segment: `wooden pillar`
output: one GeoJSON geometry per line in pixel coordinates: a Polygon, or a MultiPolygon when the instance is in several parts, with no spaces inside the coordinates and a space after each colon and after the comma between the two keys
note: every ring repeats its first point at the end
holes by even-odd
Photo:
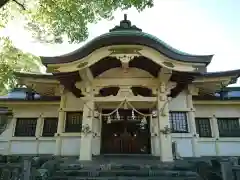
{"type": "Polygon", "coordinates": [[[44,117],[43,119],[42,114],[40,114],[38,119],[37,120],[36,130],[35,134],[37,146],[36,145],[36,150],[37,156],[39,153],[39,143],[40,145],[39,139],[41,136],[43,125],[44,121],[44,117]]]}
{"type": "Polygon", "coordinates": [[[172,140],[171,133],[166,133],[166,134],[162,132],[165,128],[166,129],[170,128],[169,117],[168,99],[166,90],[166,86],[165,83],[161,83],[161,85],[158,91],[158,115],[159,133],[160,152],[160,157],[162,162],[169,162],[173,161],[172,148],[172,140]]]}
{"type": "Polygon", "coordinates": [[[193,106],[192,96],[193,94],[193,87],[191,86],[188,87],[187,100],[187,108],[189,109],[188,114],[188,120],[190,127],[190,132],[192,135],[191,143],[192,145],[192,149],[193,157],[198,157],[199,155],[198,150],[197,152],[198,148],[198,136],[196,131],[195,114],[195,110],[193,106]]]}
{"type": "Polygon", "coordinates": [[[156,116],[152,117],[154,116],[151,116],[150,124],[151,124],[151,150],[152,155],[156,156],[160,156],[160,152],[159,147],[160,149],[159,140],[159,134],[158,121],[158,117],[156,116]]]}
{"type": "MultiPolygon", "coordinates": [[[[86,133],[86,134],[82,132],[81,135],[80,152],[79,160],[84,160],[84,161],[88,160],[92,160],[92,133],[86,133]]],[[[83,114],[82,127],[87,126],[89,127],[90,131],[92,131],[93,121],[94,116],[93,118],[94,111],[93,113],[94,107],[94,103],[93,99],[85,103],[83,109],[83,114]]]]}
{"type": "Polygon", "coordinates": [[[62,134],[64,130],[65,114],[64,108],[66,107],[66,95],[65,90],[62,90],[61,97],[59,112],[58,121],[57,133],[55,134],[56,138],[56,144],[55,155],[57,156],[61,156],[62,143],[61,134],[62,134]]]}
{"type": "Polygon", "coordinates": [[[8,139],[8,145],[6,154],[9,155],[11,155],[12,142],[11,138],[14,137],[15,131],[14,131],[16,126],[17,120],[17,118],[13,116],[12,119],[12,121],[10,125],[9,130],[10,131],[9,134],[11,136],[8,137],[9,141],[8,139]]]}
{"type": "Polygon", "coordinates": [[[213,115],[212,119],[211,117],[212,132],[213,136],[215,141],[214,140],[215,146],[215,150],[216,156],[219,156],[219,141],[218,143],[219,137],[219,131],[218,126],[217,119],[215,115],[213,115]]]}

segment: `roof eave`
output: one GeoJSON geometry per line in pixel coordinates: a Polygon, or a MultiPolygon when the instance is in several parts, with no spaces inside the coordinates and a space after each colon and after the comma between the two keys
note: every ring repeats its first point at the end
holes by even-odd
{"type": "Polygon", "coordinates": [[[63,56],[49,57],[40,57],[42,61],[42,63],[46,66],[49,64],[58,64],[74,62],[75,61],[83,58],[94,52],[94,51],[103,47],[105,47],[115,45],[140,45],[149,47],[154,49],[168,57],[175,60],[184,62],[193,63],[202,63],[206,65],[208,65],[211,61],[213,57],[213,55],[192,55],[184,53],[182,53],[179,51],[177,52],[172,48],[163,43],[162,42],[150,37],[144,35],[139,33],[135,33],[131,34],[124,33],[114,34],[108,33],[106,34],[98,37],[94,39],[78,49],[68,54],[62,55],[63,56]]]}
{"type": "Polygon", "coordinates": [[[240,69],[236,69],[236,70],[225,71],[217,72],[212,72],[202,73],[201,77],[202,76],[203,77],[207,77],[211,78],[218,77],[231,76],[235,76],[236,78],[240,77],[240,69]]]}
{"type": "Polygon", "coordinates": [[[14,72],[14,74],[16,77],[23,78],[29,78],[44,79],[55,79],[55,77],[51,74],[40,74],[28,73],[18,72],[14,72]]]}

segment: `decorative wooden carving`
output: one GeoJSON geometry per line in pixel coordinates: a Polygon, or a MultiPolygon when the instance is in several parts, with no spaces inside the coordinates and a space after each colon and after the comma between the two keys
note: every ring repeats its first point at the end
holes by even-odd
{"type": "Polygon", "coordinates": [[[87,96],[89,96],[92,89],[92,88],[88,86],[86,87],[81,88],[81,91],[82,95],[87,96]]]}
{"type": "Polygon", "coordinates": [[[82,63],[78,64],[77,68],[82,69],[88,65],[88,62],[80,62],[82,63]]]}
{"type": "Polygon", "coordinates": [[[175,82],[169,82],[166,88],[166,94],[169,95],[170,94],[172,89],[174,89],[177,85],[177,83],[175,82]]]}
{"type": "Polygon", "coordinates": [[[174,64],[170,62],[164,61],[166,62],[163,62],[164,65],[171,68],[174,68],[174,64]]]}
{"type": "Polygon", "coordinates": [[[119,91],[118,92],[117,96],[123,97],[127,97],[134,96],[133,92],[132,91],[131,86],[127,86],[125,87],[120,87],[119,91]]]}
{"type": "Polygon", "coordinates": [[[71,92],[77,97],[82,97],[82,95],[81,90],[76,87],[75,84],[76,82],[81,80],[80,76],[78,71],[74,72],[64,73],[54,73],[53,75],[60,81],[61,85],[63,85],[65,89],[66,89],[71,92]]]}
{"type": "Polygon", "coordinates": [[[128,67],[129,62],[135,58],[135,57],[139,57],[141,54],[138,52],[142,49],[136,48],[112,48],[108,51],[112,51],[111,52],[110,56],[113,57],[114,57],[120,60],[122,64],[122,67],[126,70],[127,70],[129,66],[128,67]]]}

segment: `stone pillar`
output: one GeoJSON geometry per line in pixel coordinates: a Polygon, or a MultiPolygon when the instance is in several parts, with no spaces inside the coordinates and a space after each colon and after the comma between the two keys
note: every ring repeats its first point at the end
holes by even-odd
{"type": "Polygon", "coordinates": [[[55,134],[56,138],[56,144],[55,155],[57,156],[61,156],[62,143],[61,134],[62,134],[64,130],[65,114],[64,108],[66,107],[66,94],[64,90],[63,91],[61,94],[61,98],[59,111],[58,122],[57,133],[55,134]]]}
{"type": "Polygon", "coordinates": [[[166,133],[168,134],[163,133],[162,130],[170,128],[169,117],[168,99],[166,89],[165,83],[161,83],[161,85],[158,91],[158,115],[159,133],[160,152],[160,158],[162,162],[169,162],[173,161],[172,148],[172,140],[171,133],[166,133]]]}
{"type": "Polygon", "coordinates": [[[219,136],[219,131],[218,126],[217,119],[215,115],[212,115],[214,116],[210,119],[212,127],[212,131],[213,137],[215,141],[214,140],[215,144],[215,148],[216,156],[219,156],[219,142],[218,144],[219,136]]]}
{"type": "Polygon", "coordinates": [[[188,114],[188,119],[190,130],[191,135],[192,133],[192,141],[191,139],[192,147],[193,157],[198,157],[199,155],[198,151],[197,153],[198,146],[197,148],[198,140],[198,136],[196,131],[195,114],[195,110],[193,106],[192,95],[193,95],[193,91],[192,87],[188,87],[187,100],[187,108],[189,109],[188,114]]]}
{"type": "MultiPolygon", "coordinates": [[[[80,133],[82,134],[81,137],[80,151],[80,155],[79,160],[92,160],[92,133],[87,133],[89,134],[80,133]]],[[[94,110],[94,103],[92,99],[85,104],[84,105],[83,110],[83,114],[82,125],[83,127],[87,125],[90,129],[92,132],[93,118],[94,112],[91,110],[94,110]]]]}

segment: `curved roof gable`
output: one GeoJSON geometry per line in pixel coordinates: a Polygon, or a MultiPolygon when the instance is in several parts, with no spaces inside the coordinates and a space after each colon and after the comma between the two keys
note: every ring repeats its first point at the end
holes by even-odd
{"type": "Polygon", "coordinates": [[[43,64],[47,65],[48,64],[56,64],[67,63],[75,61],[83,58],[87,56],[94,51],[100,48],[113,45],[141,45],[149,47],[154,49],[168,57],[172,59],[184,62],[209,64],[213,56],[214,55],[194,55],[182,52],[170,46],[156,37],[147,33],[142,32],[142,30],[134,25],[131,24],[131,21],[127,20],[127,16],[124,14],[124,20],[121,21],[119,26],[116,26],[107,33],[99,36],[95,38],[83,46],[76,50],[68,54],[56,57],[41,57],[43,64]]]}

